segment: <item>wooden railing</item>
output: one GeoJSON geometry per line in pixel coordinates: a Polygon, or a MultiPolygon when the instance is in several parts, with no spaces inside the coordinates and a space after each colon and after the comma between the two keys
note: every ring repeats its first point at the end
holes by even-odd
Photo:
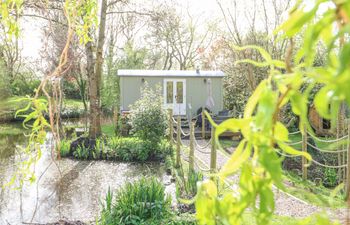
{"type": "MultiPolygon", "coordinates": [[[[176,147],[176,166],[179,167],[181,163],[182,150],[183,142],[182,137],[189,140],[189,146],[188,144],[189,151],[187,156],[188,160],[189,171],[195,170],[195,166],[203,171],[209,172],[212,174],[217,172],[217,145],[215,137],[215,128],[211,125],[211,139],[205,144],[201,146],[196,139],[195,132],[195,121],[189,121],[189,133],[183,132],[181,125],[181,117],[176,115],[176,121],[173,116],[172,110],[169,110],[169,139],[176,147]],[[200,159],[196,157],[195,152],[196,150],[203,153],[210,155],[210,163],[207,170],[199,167],[200,159]],[[176,127],[176,131],[174,131],[174,127],[176,127]]],[[[301,135],[301,140],[299,141],[287,143],[291,146],[296,149],[304,152],[308,152],[308,148],[312,148],[321,153],[334,154],[340,155],[337,165],[330,165],[325,162],[324,163],[320,162],[315,159],[312,159],[312,163],[323,168],[331,168],[337,170],[342,175],[338,177],[338,183],[344,182],[346,190],[350,190],[350,122],[347,134],[341,137],[338,136],[336,139],[322,139],[307,131],[306,129],[302,132],[299,131],[290,133],[290,135],[301,135]],[[309,138],[311,138],[315,141],[324,142],[331,144],[341,143],[334,149],[330,149],[320,148],[315,144],[310,143],[309,138]]],[[[301,166],[302,178],[306,180],[308,177],[308,167],[310,164],[305,157],[301,157],[301,166]]],[[[202,117],[201,135],[203,141],[206,137],[206,117],[204,113],[202,113],[202,117]]],[[[283,152],[277,149],[279,155],[286,157],[295,157],[295,156],[286,154],[283,152]]]]}
{"type": "MultiPolygon", "coordinates": [[[[197,143],[195,135],[195,121],[189,121],[189,133],[185,133],[182,129],[181,118],[180,116],[176,116],[176,120],[174,119],[172,110],[170,108],[168,112],[169,119],[168,123],[169,127],[169,139],[175,146],[176,153],[175,154],[175,167],[179,167],[181,163],[181,147],[183,146],[183,142],[181,136],[189,138],[189,143],[188,147],[189,147],[188,159],[189,171],[195,171],[195,165],[199,163],[196,162],[195,149],[196,147],[206,149],[208,149],[210,144],[210,152],[205,152],[210,154],[210,165],[209,172],[213,173],[217,172],[217,153],[215,140],[214,135],[214,129],[211,125],[211,138],[207,146],[201,146],[197,143]],[[174,132],[174,127],[176,127],[176,132],[174,132]],[[174,136],[176,137],[174,140],[174,136]]],[[[201,118],[202,122],[202,126],[201,128],[203,141],[206,137],[205,120],[205,114],[203,113],[201,118]]]]}

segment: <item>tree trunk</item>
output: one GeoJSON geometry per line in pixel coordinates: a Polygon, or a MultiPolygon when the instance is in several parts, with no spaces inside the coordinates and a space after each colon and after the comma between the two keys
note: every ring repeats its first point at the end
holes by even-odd
{"type": "Polygon", "coordinates": [[[107,4],[107,0],[102,0],[100,18],[98,38],[97,47],[96,59],[95,64],[93,58],[93,49],[91,41],[86,44],[87,64],[87,71],[89,78],[89,96],[90,104],[89,127],[89,138],[94,139],[101,135],[101,105],[100,96],[101,82],[103,62],[103,47],[105,40],[105,28],[106,22],[107,4]]]}
{"type": "Polygon", "coordinates": [[[90,41],[86,44],[85,48],[87,59],[87,72],[89,83],[89,99],[90,103],[89,124],[89,137],[91,138],[95,138],[99,136],[101,132],[100,124],[99,119],[100,121],[100,109],[99,104],[100,106],[100,101],[98,97],[98,84],[96,75],[94,69],[95,71],[95,65],[93,53],[93,49],[92,42],[90,41]]]}

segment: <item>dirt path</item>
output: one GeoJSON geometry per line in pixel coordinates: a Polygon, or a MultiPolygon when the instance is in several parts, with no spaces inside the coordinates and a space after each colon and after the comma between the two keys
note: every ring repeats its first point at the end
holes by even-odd
{"type": "MultiPolygon", "coordinates": [[[[306,217],[315,213],[327,213],[333,219],[341,221],[345,221],[347,214],[346,209],[336,209],[338,210],[324,208],[317,206],[312,205],[304,201],[289,194],[274,188],[275,200],[275,214],[278,215],[283,216],[300,217],[298,218],[306,217]]],[[[196,159],[200,162],[201,167],[209,168],[210,162],[210,146],[206,147],[208,148],[202,149],[195,147],[195,155],[196,159]]],[[[229,154],[225,152],[218,150],[217,155],[217,166],[219,169],[227,162],[229,158],[229,154]]],[[[238,183],[239,176],[238,175],[231,178],[234,183],[238,183]]],[[[208,142],[199,140],[198,143],[199,145],[204,146],[208,142]]],[[[185,145],[189,145],[189,141],[187,140],[182,141],[185,145]]],[[[232,188],[233,190],[237,189],[236,184],[232,188]]]]}

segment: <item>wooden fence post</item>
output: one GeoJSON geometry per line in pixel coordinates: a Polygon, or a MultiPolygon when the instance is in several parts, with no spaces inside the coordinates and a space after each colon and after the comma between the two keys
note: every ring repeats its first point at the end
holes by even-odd
{"type": "Polygon", "coordinates": [[[176,146],[177,144],[176,149],[176,166],[177,168],[180,167],[180,162],[181,158],[180,160],[181,143],[181,119],[179,115],[177,118],[177,141],[176,146]]]}
{"type": "Polygon", "coordinates": [[[201,111],[202,115],[202,139],[205,139],[205,117],[204,108],[202,108],[202,113],[201,111]]]}
{"type": "MultiPolygon", "coordinates": [[[[349,121],[347,124],[346,121],[344,118],[343,125],[343,135],[344,135],[348,134],[348,142],[349,144],[349,130],[348,133],[346,133],[347,129],[346,125],[347,126],[349,126],[349,121]]],[[[345,168],[343,168],[343,178],[344,182],[347,182],[347,167],[345,168]]],[[[347,162],[347,152],[343,152],[343,164],[347,164],[348,160],[347,162]]],[[[348,146],[346,143],[342,143],[342,149],[346,149],[348,146]]]]}
{"type": "Polygon", "coordinates": [[[173,113],[172,109],[168,109],[169,122],[168,127],[169,125],[169,140],[172,145],[173,143],[173,132],[174,134],[173,125],[173,113]]]}
{"type": "MultiPolygon", "coordinates": [[[[211,147],[211,152],[210,165],[210,169],[211,173],[215,173],[217,168],[217,155],[216,146],[215,133],[215,129],[212,125],[211,130],[211,136],[212,140],[211,147]]],[[[214,178],[213,176],[212,178],[214,178]]]]}
{"type": "MultiPolygon", "coordinates": [[[[305,126],[302,134],[302,150],[303,152],[307,152],[307,130],[305,126]]],[[[305,181],[307,178],[307,170],[306,163],[307,165],[306,158],[302,156],[302,177],[305,181]]]]}
{"type": "Polygon", "coordinates": [[[346,184],[345,186],[346,190],[345,194],[346,192],[346,199],[348,200],[350,196],[349,197],[350,191],[350,119],[348,122],[348,137],[347,154],[347,159],[346,176],[346,184]]]}
{"type": "Polygon", "coordinates": [[[193,136],[195,135],[194,132],[194,128],[195,124],[192,122],[190,122],[190,144],[189,148],[190,146],[189,159],[189,173],[192,173],[194,170],[194,140],[195,137],[193,136]]]}
{"type": "MultiPolygon", "coordinates": [[[[342,102],[339,109],[337,120],[337,139],[341,138],[344,134],[345,136],[345,125],[344,127],[345,121],[345,104],[346,103],[342,102]]],[[[339,168],[338,171],[338,178],[339,183],[346,181],[347,172],[346,168],[339,168]]],[[[338,165],[340,166],[345,164],[346,162],[345,152],[339,152],[338,155],[338,165]]],[[[344,149],[344,145],[343,142],[340,146],[338,143],[337,148],[339,150],[344,149]]]]}

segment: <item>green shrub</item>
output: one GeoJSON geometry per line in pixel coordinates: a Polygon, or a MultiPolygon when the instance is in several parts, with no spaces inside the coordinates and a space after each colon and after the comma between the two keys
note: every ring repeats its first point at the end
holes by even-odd
{"type": "Polygon", "coordinates": [[[127,138],[113,137],[115,138],[111,138],[108,142],[108,145],[111,149],[107,154],[106,158],[111,159],[116,159],[118,158],[124,161],[146,161],[150,156],[150,151],[152,146],[150,142],[144,141],[138,138],[134,137],[127,138]]]}
{"type": "Polygon", "coordinates": [[[166,139],[162,139],[158,144],[154,154],[159,157],[165,158],[166,155],[171,155],[174,150],[174,146],[166,139]]]}
{"type": "Polygon", "coordinates": [[[337,170],[333,168],[325,168],[324,175],[325,176],[324,185],[327,187],[335,187],[337,185],[338,181],[338,179],[337,170]]]}
{"type": "Polygon", "coordinates": [[[36,79],[27,81],[22,79],[15,79],[11,84],[11,93],[14,95],[21,96],[28,95],[32,95],[34,94],[34,90],[39,86],[41,81],[36,79]]]}
{"type": "MultiPolygon", "coordinates": [[[[139,161],[143,162],[147,160],[154,159],[163,159],[173,151],[173,148],[170,143],[166,140],[161,140],[157,145],[149,141],[146,141],[136,137],[111,137],[113,138],[100,139],[96,139],[96,146],[93,150],[91,149],[80,146],[73,152],[73,156],[78,159],[104,159],[111,160],[134,161],[139,161]]],[[[61,156],[63,157],[69,155],[70,141],[65,141],[65,140],[61,142],[61,156]]]]}
{"type": "Polygon", "coordinates": [[[89,157],[89,152],[90,152],[89,148],[85,148],[84,146],[79,145],[76,150],[76,151],[73,152],[73,156],[78,159],[87,160],[89,157]]]}
{"type": "Polygon", "coordinates": [[[146,178],[144,177],[133,183],[128,183],[116,193],[115,204],[109,209],[112,194],[109,194],[106,198],[106,205],[103,209],[101,214],[100,223],[104,225],[113,225],[146,224],[162,224],[160,221],[167,218],[171,215],[170,210],[171,202],[171,198],[165,194],[165,187],[155,178],[146,178]]]}
{"type": "Polygon", "coordinates": [[[147,82],[142,90],[141,98],[137,101],[131,106],[130,116],[131,132],[137,137],[141,138],[142,140],[146,140],[156,144],[165,137],[166,132],[167,124],[166,114],[162,107],[162,96],[160,88],[156,88],[155,91],[148,87],[147,82]]]}
{"type": "Polygon", "coordinates": [[[67,140],[61,140],[60,143],[60,155],[61,157],[65,157],[69,156],[70,147],[71,141],[67,140]]]}
{"type": "Polygon", "coordinates": [[[63,79],[63,92],[66,98],[71,99],[81,99],[79,88],[77,84],[73,82],[69,81],[68,81],[65,79],[63,79]]]}
{"type": "Polygon", "coordinates": [[[116,126],[116,135],[119,136],[129,136],[130,131],[131,129],[130,120],[130,116],[127,114],[121,114],[118,118],[118,120],[116,126]]]}

